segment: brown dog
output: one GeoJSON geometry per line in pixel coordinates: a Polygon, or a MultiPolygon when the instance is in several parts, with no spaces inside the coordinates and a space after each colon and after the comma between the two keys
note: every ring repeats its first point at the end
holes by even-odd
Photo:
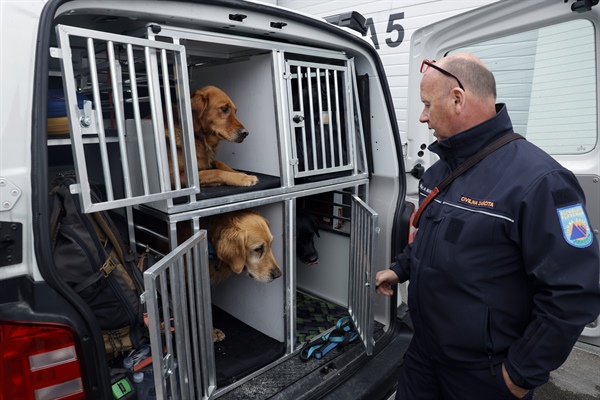
{"type": "MultiPolygon", "coordinates": [[[[207,86],[194,92],[191,97],[191,104],[196,153],[200,182],[200,186],[219,186],[223,185],[236,186],[254,186],[258,181],[258,177],[235,171],[224,163],[215,159],[216,148],[221,140],[237,143],[241,143],[248,135],[248,131],[236,117],[237,108],[230,98],[219,88],[212,86],[207,86]]],[[[176,123],[175,130],[177,150],[181,182],[185,185],[184,160],[182,152],[182,141],[179,127],[176,123]]],[[[167,127],[166,132],[168,145],[169,131],[167,127]]],[[[173,171],[171,171],[171,180],[174,181],[173,171]]],[[[171,163],[169,150],[169,163],[171,163]]]]}

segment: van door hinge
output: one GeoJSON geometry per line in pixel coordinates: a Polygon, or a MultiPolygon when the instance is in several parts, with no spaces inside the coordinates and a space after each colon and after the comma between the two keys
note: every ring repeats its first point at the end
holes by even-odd
{"type": "Polygon", "coordinates": [[[53,58],[58,59],[62,58],[62,50],[59,48],[55,47],[51,47],[49,50],[50,50],[50,56],[53,58]]]}
{"type": "Polygon", "coordinates": [[[23,245],[22,234],[22,224],[20,223],[9,221],[0,221],[0,267],[18,264],[22,262],[23,245]]]}
{"type": "Polygon", "coordinates": [[[1,202],[0,207],[0,211],[8,211],[12,209],[20,197],[22,192],[19,188],[7,179],[0,176],[0,196],[1,202]]]}

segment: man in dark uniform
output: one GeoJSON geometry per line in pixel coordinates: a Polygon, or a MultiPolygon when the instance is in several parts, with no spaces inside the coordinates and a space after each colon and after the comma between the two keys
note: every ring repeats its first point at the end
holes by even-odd
{"type": "MultiPolygon", "coordinates": [[[[415,334],[405,357],[396,399],[409,400],[472,400],[532,398],[534,389],[548,381],[550,373],[565,361],[586,324],[595,320],[600,312],[599,247],[585,210],[585,196],[574,175],[542,150],[525,140],[518,139],[503,145],[460,175],[423,208],[414,242],[398,255],[391,268],[376,273],[377,294],[390,295],[395,284],[409,280],[408,301],[415,334]]],[[[438,62],[425,60],[422,67],[421,97],[424,107],[420,120],[433,130],[437,141],[428,147],[441,158],[425,172],[419,185],[420,204],[455,169],[489,144],[514,131],[505,105],[496,103],[496,84],[492,72],[475,56],[463,53],[445,57],[438,62]]]]}

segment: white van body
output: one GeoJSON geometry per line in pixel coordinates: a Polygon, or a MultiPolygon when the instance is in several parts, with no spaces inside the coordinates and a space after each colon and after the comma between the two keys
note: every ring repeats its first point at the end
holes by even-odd
{"type": "MultiPolygon", "coordinates": [[[[583,37],[593,44],[593,57],[584,61],[588,89],[586,126],[596,128],[578,147],[553,155],[578,175],[587,194],[592,226],[599,226],[598,84],[598,6],[580,14],[570,10],[574,0],[504,1],[414,32],[411,38],[410,63],[401,62],[399,75],[387,76],[390,60],[359,35],[307,15],[263,3],[233,0],[104,2],[41,0],[0,2],[1,33],[0,182],[0,337],[3,341],[0,374],[1,393],[20,393],[26,398],[52,397],[111,399],[113,361],[107,359],[100,329],[89,307],[64,282],[54,266],[47,207],[49,183],[54,174],[75,169],[79,181],[71,190],[81,199],[84,213],[107,210],[122,221],[131,248],[141,251],[148,245],[158,262],[145,273],[144,301],[151,312],[157,310],[157,275],[181,273],[180,260],[191,253],[199,284],[188,288],[171,285],[197,299],[199,328],[195,333],[175,310],[176,346],[162,335],[160,325],[170,319],[150,313],[151,346],[156,357],[149,370],[160,398],[383,399],[392,394],[412,331],[401,298],[376,298],[371,281],[376,271],[387,267],[407,241],[411,206],[404,199],[418,179],[406,173],[419,163],[426,168],[434,161],[423,149],[433,138],[419,121],[418,65],[423,57],[434,58],[484,40],[578,19],[588,24],[583,37]],[[191,148],[186,151],[188,185],[170,184],[161,134],[165,117],[160,106],[138,117],[131,109],[134,99],[128,66],[139,62],[145,67],[139,87],[175,85],[171,102],[180,105],[182,126],[190,122],[189,93],[205,84],[215,84],[228,92],[251,135],[241,144],[222,143],[217,156],[232,167],[258,174],[265,186],[216,194],[200,186],[191,148]],[[242,274],[211,289],[208,280],[208,254],[204,219],[224,212],[255,209],[268,218],[274,238],[273,251],[284,276],[266,286],[242,274]],[[290,85],[303,77],[339,76],[345,152],[335,165],[300,168],[298,136],[308,130],[294,101],[299,92],[290,85]],[[299,361],[300,301],[305,296],[350,314],[361,338],[343,349],[335,348],[325,358],[299,361]],[[270,356],[253,363],[250,368],[223,376],[224,345],[212,343],[213,306],[269,343],[270,356]],[[320,216],[319,264],[308,267],[296,258],[296,214],[303,207],[320,216]],[[59,87],[65,89],[68,111],[57,134],[50,131],[48,90],[59,87]],[[35,339],[48,330],[69,338],[64,352],[47,349],[35,339]],[[89,197],[89,186],[100,181],[114,190],[100,203],[89,197]],[[177,237],[181,224],[188,224],[197,232],[182,244],[177,237]],[[94,104],[77,105],[80,91],[89,96],[94,104]],[[91,58],[102,72],[99,81],[92,77],[91,58]],[[95,57],[86,56],[91,46],[101,46],[95,57]],[[161,73],[162,53],[171,59],[161,73]],[[147,156],[145,168],[140,168],[141,153],[147,156]]],[[[390,44],[399,40],[400,30],[392,14],[369,32],[380,34],[391,20],[390,44]]],[[[439,10],[455,14],[464,2],[441,2],[439,10]]],[[[583,339],[597,344],[598,324],[585,329],[583,339]]],[[[143,101],[165,106],[163,95],[156,92],[143,101]]],[[[527,119],[517,128],[535,141],[527,119]]],[[[510,111],[524,104],[522,99],[515,105],[506,99],[510,111]]],[[[333,99],[333,84],[322,82],[333,99]]],[[[556,134],[551,144],[565,147],[556,134]]],[[[336,320],[324,327],[330,332],[336,320]]],[[[423,23],[429,12],[422,9],[423,23]]]]}
{"type": "Polygon", "coordinates": [[[359,34],[332,25],[323,20],[265,3],[240,1],[140,1],[34,0],[1,2],[1,67],[0,226],[2,242],[0,261],[0,336],[3,342],[0,373],[3,395],[30,398],[113,399],[113,379],[123,373],[122,355],[107,355],[99,324],[92,311],[56,267],[50,235],[49,194],[53,177],[73,173],[77,182],[69,187],[85,214],[109,211],[131,248],[139,252],[149,249],[157,262],[144,272],[143,302],[147,310],[152,363],[145,371],[152,377],[158,398],[197,399],[295,398],[383,398],[393,392],[401,357],[411,338],[411,329],[401,321],[396,305],[400,300],[374,297],[373,278],[407,242],[410,207],[406,208],[402,147],[384,67],[374,47],[359,34]],[[256,210],[269,221],[275,256],[283,277],[263,285],[243,272],[212,288],[208,280],[209,246],[205,229],[209,218],[239,210],[256,210]],[[221,143],[216,159],[259,177],[259,184],[251,188],[203,187],[197,170],[190,95],[207,84],[223,89],[237,106],[237,116],[250,133],[243,143],[221,143]],[[299,359],[303,344],[332,331],[343,313],[351,316],[358,339],[305,362],[299,359]],[[296,257],[298,211],[309,212],[319,220],[319,237],[314,238],[320,264],[307,266],[296,257]],[[178,121],[183,136],[183,180],[171,179],[169,171],[178,167],[168,162],[165,131],[172,132],[171,119],[178,121]],[[232,325],[223,342],[212,343],[212,326],[218,316],[232,325]],[[303,330],[313,315],[326,316],[311,339],[303,330]],[[196,232],[188,239],[179,237],[184,225],[196,232]],[[307,318],[300,307],[309,299],[307,318]],[[102,194],[100,200],[91,193],[94,187],[102,194]],[[57,103],[63,113],[54,116],[57,103]],[[243,344],[240,351],[227,346],[243,344]],[[254,342],[244,344],[251,333],[254,342]]]}

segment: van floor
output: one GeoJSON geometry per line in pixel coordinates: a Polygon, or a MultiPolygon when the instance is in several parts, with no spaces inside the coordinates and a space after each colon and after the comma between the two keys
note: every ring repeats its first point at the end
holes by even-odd
{"type": "Polygon", "coordinates": [[[225,337],[223,341],[214,343],[215,362],[217,377],[217,387],[224,387],[257,370],[282,356],[285,352],[285,344],[278,341],[258,331],[217,307],[213,305],[213,326],[225,332],[225,337]]]}
{"type": "MultiPolygon", "coordinates": [[[[343,346],[335,347],[320,359],[310,358],[306,361],[302,360],[297,352],[266,371],[242,384],[218,396],[219,400],[275,399],[282,400],[299,398],[315,390],[329,378],[335,376],[355,360],[365,355],[363,342],[356,340],[343,346]]],[[[347,309],[326,302],[297,291],[297,326],[299,330],[297,336],[298,340],[296,348],[300,348],[302,342],[333,327],[339,318],[348,314],[347,309]]],[[[397,335],[399,346],[394,346],[393,353],[397,363],[401,363],[402,358],[394,355],[403,353],[408,345],[412,334],[408,328],[402,328],[406,330],[397,335]]],[[[376,342],[384,335],[384,326],[375,320],[374,333],[374,338],[376,342]]],[[[389,369],[395,374],[400,366],[388,361],[384,369],[389,369]]],[[[376,368],[378,376],[385,377],[390,374],[376,368]]],[[[220,384],[217,390],[223,389],[228,390],[220,384]]],[[[398,379],[394,374],[392,379],[398,379]]],[[[372,377],[377,384],[377,379],[372,377]]],[[[264,363],[261,367],[268,365],[264,363]]]]}
{"type": "MultiPolygon", "coordinates": [[[[214,344],[216,370],[218,387],[226,386],[276,360],[285,354],[285,344],[278,341],[260,332],[213,305],[212,309],[213,325],[223,331],[226,336],[225,340],[214,344]]],[[[338,319],[348,314],[347,309],[301,292],[297,292],[296,299],[296,309],[297,345],[302,344],[336,325],[338,319]]]]}

